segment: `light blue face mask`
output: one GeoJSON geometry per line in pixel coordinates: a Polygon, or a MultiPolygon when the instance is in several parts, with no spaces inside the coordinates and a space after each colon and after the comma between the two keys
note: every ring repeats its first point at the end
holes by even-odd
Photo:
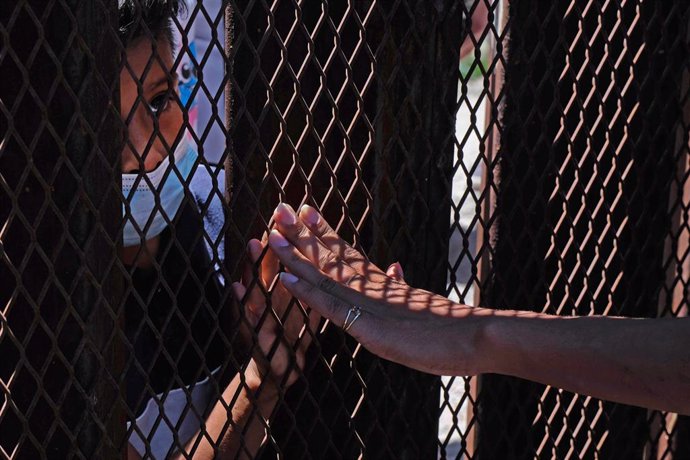
{"type": "Polygon", "coordinates": [[[170,156],[166,157],[156,169],[144,175],[140,174],[122,174],[122,192],[125,199],[123,206],[123,215],[125,219],[125,225],[123,235],[123,243],[125,247],[141,244],[146,240],[154,237],[160,234],[174,217],[179,209],[184,197],[184,185],[190,177],[198,155],[189,136],[185,135],[175,150],[173,157],[175,162],[170,161],[170,156]]]}

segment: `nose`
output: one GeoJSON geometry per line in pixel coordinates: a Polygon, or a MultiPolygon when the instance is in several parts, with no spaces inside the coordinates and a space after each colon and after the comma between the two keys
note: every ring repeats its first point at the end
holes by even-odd
{"type": "Polygon", "coordinates": [[[128,145],[124,148],[123,155],[124,158],[122,166],[122,173],[138,173],[142,171],[149,172],[153,171],[163,160],[164,156],[152,148],[144,154],[145,144],[142,146],[135,146],[136,152],[128,145]],[[140,156],[143,161],[143,168],[140,160],[140,156]]]}

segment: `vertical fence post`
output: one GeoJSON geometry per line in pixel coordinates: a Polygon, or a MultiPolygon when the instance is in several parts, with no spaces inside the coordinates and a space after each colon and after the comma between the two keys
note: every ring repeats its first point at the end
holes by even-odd
{"type": "MultiPolygon", "coordinates": [[[[505,107],[505,94],[504,90],[505,76],[505,44],[509,39],[510,34],[509,17],[509,0],[498,0],[494,3],[493,24],[497,35],[491,39],[490,62],[496,63],[489,81],[491,102],[486,104],[485,125],[489,129],[485,145],[486,155],[485,166],[482,176],[481,190],[485,191],[486,196],[481,205],[481,219],[482,225],[477,233],[476,248],[482,253],[477,265],[479,288],[474,291],[474,306],[486,306],[485,296],[490,293],[485,288],[491,278],[491,262],[494,255],[492,243],[496,240],[495,212],[497,195],[496,188],[500,186],[500,175],[496,167],[501,141],[502,120],[501,116],[505,107]]],[[[475,456],[481,429],[480,423],[474,423],[470,429],[467,440],[467,451],[470,456],[475,456]]],[[[480,393],[483,376],[479,375],[471,380],[469,392],[473,401],[477,401],[480,393]]],[[[468,404],[466,420],[478,419],[479,414],[476,404],[468,404]]]]}
{"type": "MultiPolygon", "coordinates": [[[[232,210],[237,219],[232,219],[225,244],[236,244],[264,230],[260,226],[278,197],[295,204],[304,199],[322,206],[327,220],[366,221],[358,242],[378,264],[401,260],[412,284],[443,294],[446,290],[455,109],[462,24],[460,6],[453,1],[387,3],[358,1],[347,4],[323,1],[299,5],[297,20],[288,2],[271,6],[244,1],[236,1],[233,81],[233,122],[230,132],[234,149],[232,210]],[[352,182],[347,171],[328,170],[340,161],[340,142],[361,147],[369,142],[369,134],[375,146],[370,159],[361,160],[363,192],[359,200],[340,200],[341,189],[331,195],[332,187],[352,182]],[[335,97],[353,83],[348,66],[369,73],[368,59],[341,61],[337,53],[357,48],[361,38],[364,49],[374,52],[375,84],[364,96],[360,106],[354,97],[335,97]],[[334,42],[328,21],[347,10],[366,11],[372,8],[374,19],[366,18],[363,34],[342,32],[334,42]],[[328,130],[322,122],[350,123],[352,114],[359,111],[374,125],[372,132],[356,129],[341,138],[338,129],[328,130]],[[314,104],[303,118],[297,103],[288,117],[284,112],[294,94],[314,104]],[[304,125],[321,146],[307,142],[296,152],[304,125]],[[308,178],[288,173],[296,167],[308,168],[321,163],[308,178]],[[314,33],[301,49],[302,32],[296,21],[314,33]],[[293,81],[290,72],[299,73],[299,82],[293,81]],[[335,42],[338,50],[329,58],[335,42]],[[373,208],[367,195],[371,191],[373,208]]],[[[280,446],[287,458],[308,451],[318,456],[331,449],[346,457],[437,458],[439,379],[390,364],[359,351],[352,364],[343,360],[354,346],[333,328],[319,338],[323,354],[340,353],[340,360],[325,375],[320,367],[310,375],[311,392],[324,391],[323,401],[337,401],[337,405],[314,406],[307,398],[296,398],[301,416],[294,418],[287,410],[273,422],[272,433],[279,439],[290,439],[280,446]],[[330,431],[328,436],[306,436],[315,431],[313,419],[330,431]]],[[[344,237],[352,229],[343,226],[344,237]]],[[[229,270],[238,268],[234,260],[229,270]]]]}
{"type": "Polygon", "coordinates": [[[0,279],[0,379],[5,387],[0,412],[0,448],[21,458],[66,458],[75,455],[87,458],[116,458],[123,447],[125,424],[119,381],[123,362],[118,351],[119,314],[122,286],[117,263],[117,235],[121,217],[119,166],[122,145],[121,124],[117,113],[120,52],[117,41],[117,1],[87,2],[68,0],[57,2],[27,1],[2,2],[0,9],[0,31],[3,41],[0,57],[0,229],[0,279]]]}
{"type": "MultiPolygon", "coordinates": [[[[687,136],[690,129],[690,66],[687,61],[682,71],[681,83],[677,95],[681,111],[681,115],[675,128],[675,144],[673,152],[675,156],[674,178],[671,185],[667,211],[670,219],[669,231],[665,240],[663,263],[665,274],[664,284],[659,295],[658,308],[659,316],[687,317],[690,300],[687,295],[688,285],[690,281],[690,235],[688,207],[690,203],[690,141],[687,136]]],[[[670,413],[650,410],[648,414],[650,429],[650,433],[645,452],[645,458],[667,459],[674,458],[687,458],[690,454],[690,417],[670,413]]],[[[684,47],[690,46],[690,15],[686,14],[681,20],[685,22],[684,47]]]]}
{"type": "MultiPolygon", "coordinates": [[[[407,283],[446,296],[450,231],[452,172],[459,58],[462,35],[462,8],[457,1],[408,1],[409,16],[390,6],[384,7],[388,16],[387,32],[378,48],[376,74],[377,82],[376,167],[373,193],[374,211],[372,218],[375,223],[370,255],[375,263],[384,264],[397,260],[404,266],[407,283]]],[[[378,407],[388,407],[391,412],[375,414],[382,421],[396,412],[405,424],[389,423],[380,439],[396,439],[396,445],[388,447],[398,459],[437,458],[440,379],[390,363],[382,363],[388,377],[379,381],[368,382],[369,398],[390,400],[378,407]],[[382,391],[389,384],[392,388],[382,391]]]]}
{"type": "MultiPolygon", "coordinates": [[[[565,315],[610,314],[628,316],[657,316],[657,301],[663,278],[662,258],[664,238],[668,231],[667,203],[676,154],[675,127],[679,122],[679,87],[688,52],[682,45],[685,29],[681,22],[687,8],[675,2],[630,4],[609,8],[605,2],[593,2],[594,9],[580,10],[577,2],[554,2],[546,9],[538,2],[510,2],[511,36],[505,83],[506,99],[500,150],[500,183],[497,200],[497,231],[490,280],[484,295],[488,305],[503,308],[525,308],[565,315]],[[621,23],[630,24],[624,37],[615,33],[621,23]]],[[[513,458],[578,455],[611,458],[641,458],[650,431],[645,409],[594,400],[510,377],[487,375],[481,381],[479,456],[513,458]]]]}
{"type": "MultiPolygon", "coordinates": [[[[225,126],[228,134],[232,129],[233,121],[233,106],[232,102],[233,98],[232,90],[233,60],[234,55],[233,50],[234,32],[233,5],[228,0],[224,7],[224,19],[225,29],[224,41],[225,63],[225,72],[226,76],[224,93],[225,115],[225,126]]],[[[226,182],[225,198],[226,203],[230,203],[232,198],[232,190],[234,174],[233,164],[234,148],[231,137],[227,134],[226,141],[226,153],[224,165],[226,182]]],[[[229,254],[226,250],[225,254],[229,254]]],[[[232,210],[227,211],[232,213],[232,210]]]]}

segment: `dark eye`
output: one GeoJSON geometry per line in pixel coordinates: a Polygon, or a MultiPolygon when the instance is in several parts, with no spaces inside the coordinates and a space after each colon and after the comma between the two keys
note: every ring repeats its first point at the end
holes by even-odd
{"type": "Polygon", "coordinates": [[[170,105],[171,95],[167,92],[160,94],[156,96],[150,101],[149,106],[152,112],[155,117],[159,117],[161,113],[165,111],[170,105]]]}
{"type": "Polygon", "coordinates": [[[185,64],[182,68],[181,74],[183,82],[185,82],[189,80],[192,75],[192,69],[190,65],[185,64]]]}

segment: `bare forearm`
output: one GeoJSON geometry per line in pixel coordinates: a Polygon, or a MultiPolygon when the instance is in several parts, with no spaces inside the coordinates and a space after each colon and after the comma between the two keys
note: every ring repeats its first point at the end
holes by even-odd
{"type": "Polygon", "coordinates": [[[515,376],[608,400],[646,407],[690,414],[690,319],[643,319],[592,317],[571,318],[534,314],[498,311],[486,318],[483,368],[482,372],[493,372],[515,376]]]}
{"type": "MultiPolygon", "coordinates": [[[[188,454],[193,452],[193,459],[254,458],[262,444],[265,437],[264,421],[269,418],[278,400],[276,393],[266,390],[256,394],[257,384],[242,382],[238,374],[224,391],[222,397],[222,401],[217,402],[205,423],[205,433],[199,431],[187,445],[185,449],[188,454]]],[[[180,454],[179,458],[185,458],[180,454]]]]}

